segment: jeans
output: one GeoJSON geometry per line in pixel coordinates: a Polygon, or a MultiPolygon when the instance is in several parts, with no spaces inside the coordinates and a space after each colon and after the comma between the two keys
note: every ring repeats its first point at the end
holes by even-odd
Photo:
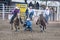
{"type": "Polygon", "coordinates": [[[46,15],[45,19],[46,17],[46,23],[48,23],[49,15],[46,15]]]}
{"type": "Polygon", "coordinates": [[[10,24],[13,23],[14,18],[18,15],[16,14],[14,14],[11,19],[10,24]]]}
{"type": "Polygon", "coordinates": [[[32,33],[32,27],[30,26],[26,26],[24,30],[25,30],[29,29],[32,33]]]}

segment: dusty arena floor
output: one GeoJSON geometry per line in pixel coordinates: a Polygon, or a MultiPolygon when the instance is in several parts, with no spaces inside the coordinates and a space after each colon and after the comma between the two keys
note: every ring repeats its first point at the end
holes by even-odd
{"type": "Polygon", "coordinates": [[[23,26],[22,28],[22,24],[20,27],[20,28],[19,32],[15,32],[15,31],[10,29],[10,25],[8,20],[4,20],[4,21],[0,19],[0,40],[60,40],[60,23],[58,22],[51,22],[47,25],[47,29],[45,31],[47,32],[42,32],[44,33],[40,32],[40,30],[39,26],[37,26],[34,22],[32,26],[33,28],[33,32],[26,31],[25,33],[23,26]]]}

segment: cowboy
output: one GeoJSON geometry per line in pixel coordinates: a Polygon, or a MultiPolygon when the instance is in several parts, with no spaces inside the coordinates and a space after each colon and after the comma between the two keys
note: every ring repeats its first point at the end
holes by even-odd
{"type": "Polygon", "coordinates": [[[26,13],[26,19],[29,17],[32,21],[32,18],[34,14],[34,9],[33,11],[32,6],[31,6],[28,8],[27,9],[25,13],[26,13]]]}
{"type": "Polygon", "coordinates": [[[46,9],[44,11],[43,15],[46,19],[46,23],[48,23],[49,15],[49,8],[47,6],[46,9]]]}
{"type": "Polygon", "coordinates": [[[14,18],[18,15],[19,11],[20,11],[18,7],[14,7],[16,8],[11,12],[13,15],[11,19],[10,24],[13,23],[14,18]]]}
{"type": "Polygon", "coordinates": [[[28,17],[27,20],[25,22],[25,26],[26,26],[24,30],[25,30],[29,29],[32,33],[32,23],[28,17]]]}
{"type": "Polygon", "coordinates": [[[32,18],[34,14],[34,9],[33,11],[32,6],[30,6],[29,9],[29,17],[32,21],[32,18]]]}

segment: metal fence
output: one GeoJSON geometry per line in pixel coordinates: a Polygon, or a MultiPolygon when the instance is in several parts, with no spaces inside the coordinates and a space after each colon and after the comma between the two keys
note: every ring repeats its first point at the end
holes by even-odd
{"type": "Polygon", "coordinates": [[[14,6],[5,6],[4,4],[0,4],[0,18],[3,19],[3,20],[8,18],[8,14],[10,14],[12,9],[14,9],[14,6]]]}
{"type": "MultiPolygon", "coordinates": [[[[5,6],[4,4],[0,4],[0,18],[4,20],[4,19],[8,19],[8,14],[10,14],[12,9],[14,9],[15,6],[5,6]]],[[[57,19],[58,17],[58,21],[60,19],[60,15],[58,14],[56,14],[55,18],[56,16],[56,21],[57,19]],[[58,15],[58,16],[57,17],[57,15],[58,15]]],[[[35,13],[37,13],[36,11],[35,9],[35,13]]],[[[40,13],[40,11],[38,9],[39,12],[38,13],[40,13]]],[[[36,15],[37,14],[35,14],[35,15],[36,15]]],[[[38,15],[39,15],[40,14],[38,14],[38,15]]]]}

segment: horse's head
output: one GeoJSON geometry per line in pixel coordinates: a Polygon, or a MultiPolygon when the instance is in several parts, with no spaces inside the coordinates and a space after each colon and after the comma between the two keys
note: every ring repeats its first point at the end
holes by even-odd
{"type": "Polygon", "coordinates": [[[36,23],[38,26],[39,22],[39,17],[36,23]]]}

